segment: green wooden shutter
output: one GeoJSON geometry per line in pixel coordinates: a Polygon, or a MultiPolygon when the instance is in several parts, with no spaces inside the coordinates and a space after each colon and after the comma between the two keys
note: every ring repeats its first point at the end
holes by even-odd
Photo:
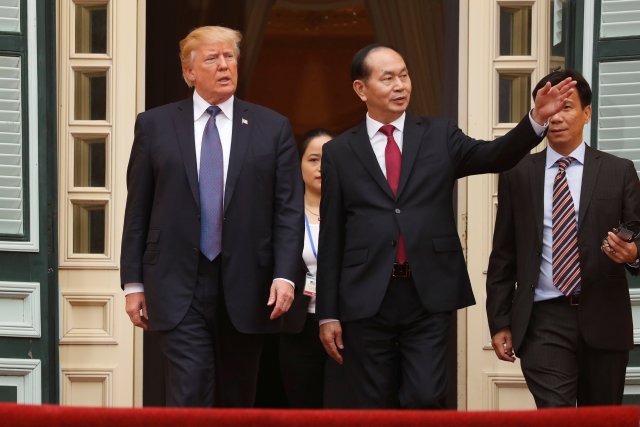
{"type": "MultiPolygon", "coordinates": [[[[640,174],[640,0],[602,0],[594,2],[594,16],[592,84],[593,94],[593,116],[591,130],[591,139],[592,145],[603,151],[634,161],[636,169],[640,174]]],[[[634,348],[631,352],[626,376],[624,404],[640,404],[640,279],[629,275],[630,292],[634,322],[634,348]]]]}
{"type": "MultiPolygon", "coordinates": [[[[24,158],[23,151],[21,103],[21,57],[4,54],[0,56],[0,235],[13,236],[22,236],[24,229],[24,216],[23,163],[24,158]]],[[[2,18],[4,9],[0,6],[0,28],[7,25],[2,18]]]]}
{"type": "Polygon", "coordinates": [[[640,60],[620,60],[618,61],[603,62],[599,64],[597,106],[598,110],[597,133],[597,145],[599,149],[615,155],[633,160],[637,171],[640,172],[640,60]]]}
{"type": "Polygon", "coordinates": [[[56,141],[55,134],[55,2],[35,0],[0,0],[0,401],[24,403],[56,402],[58,394],[57,371],[57,274],[55,238],[56,141]]]}

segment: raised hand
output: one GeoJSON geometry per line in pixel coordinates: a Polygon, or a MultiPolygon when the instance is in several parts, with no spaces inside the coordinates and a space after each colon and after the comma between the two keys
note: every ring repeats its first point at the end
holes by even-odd
{"type": "Polygon", "coordinates": [[[562,110],[566,101],[572,94],[577,82],[568,77],[554,86],[553,87],[549,81],[537,92],[535,100],[535,105],[531,114],[533,119],[540,125],[544,124],[555,114],[562,110]]]}

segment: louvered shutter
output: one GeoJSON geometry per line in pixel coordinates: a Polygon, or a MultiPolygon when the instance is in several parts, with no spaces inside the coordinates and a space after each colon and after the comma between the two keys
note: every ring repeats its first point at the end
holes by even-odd
{"type": "Polygon", "coordinates": [[[640,0],[602,0],[600,36],[604,38],[635,36],[640,35],[640,0]]]}
{"type": "Polygon", "coordinates": [[[0,0],[0,31],[5,32],[14,32],[16,33],[20,31],[20,0],[0,0]]]}
{"type": "Polygon", "coordinates": [[[598,120],[598,148],[615,155],[633,160],[637,171],[640,173],[640,60],[628,61],[602,62],[599,67],[598,120]]]}

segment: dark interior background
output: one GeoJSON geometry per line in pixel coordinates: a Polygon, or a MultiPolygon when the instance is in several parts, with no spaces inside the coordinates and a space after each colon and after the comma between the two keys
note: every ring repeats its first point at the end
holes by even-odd
{"type": "MultiPolygon", "coordinates": [[[[189,97],[191,92],[182,79],[178,43],[191,29],[204,25],[221,25],[240,30],[244,34],[256,32],[255,19],[248,19],[257,7],[266,9],[263,21],[264,29],[262,38],[244,39],[241,48],[238,97],[269,107],[289,117],[297,138],[313,127],[324,127],[338,134],[363,120],[366,110],[364,104],[354,94],[349,76],[351,58],[357,50],[372,42],[390,44],[402,52],[409,66],[413,84],[412,111],[422,114],[445,116],[455,119],[457,114],[458,36],[458,2],[442,0],[361,0],[235,0],[155,0],[147,3],[146,30],[146,109],[189,97]],[[408,18],[424,16],[428,23],[414,22],[415,31],[405,27],[408,18]],[[403,47],[393,44],[395,30],[404,34],[403,47]],[[253,57],[247,58],[244,52],[255,50],[253,57]],[[425,37],[423,28],[430,28],[431,33],[425,37]],[[374,15],[376,25],[371,24],[374,15]]],[[[264,353],[256,405],[260,407],[287,407],[280,380],[276,335],[268,338],[264,353]]],[[[154,333],[144,333],[143,406],[164,406],[162,359],[157,337],[154,333]]],[[[457,392],[456,327],[454,314],[449,351],[449,386],[447,408],[456,408],[457,392]]]]}

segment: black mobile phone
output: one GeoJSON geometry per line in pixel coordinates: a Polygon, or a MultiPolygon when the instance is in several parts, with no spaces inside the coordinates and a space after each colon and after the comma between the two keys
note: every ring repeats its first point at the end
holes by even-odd
{"type": "Polygon", "coordinates": [[[613,228],[612,231],[617,236],[626,242],[630,242],[634,239],[635,233],[631,230],[627,228],[623,225],[621,225],[621,226],[613,228]]]}
{"type": "MultiPolygon", "coordinates": [[[[612,232],[625,242],[631,242],[635,240],[640,234],[640,220],[634,220],[623,223],[616,227],[612,228],[612,232]]],[[[605,235],[603,241],[602,250],[608,245],[607,237],[605,235]]]]}

